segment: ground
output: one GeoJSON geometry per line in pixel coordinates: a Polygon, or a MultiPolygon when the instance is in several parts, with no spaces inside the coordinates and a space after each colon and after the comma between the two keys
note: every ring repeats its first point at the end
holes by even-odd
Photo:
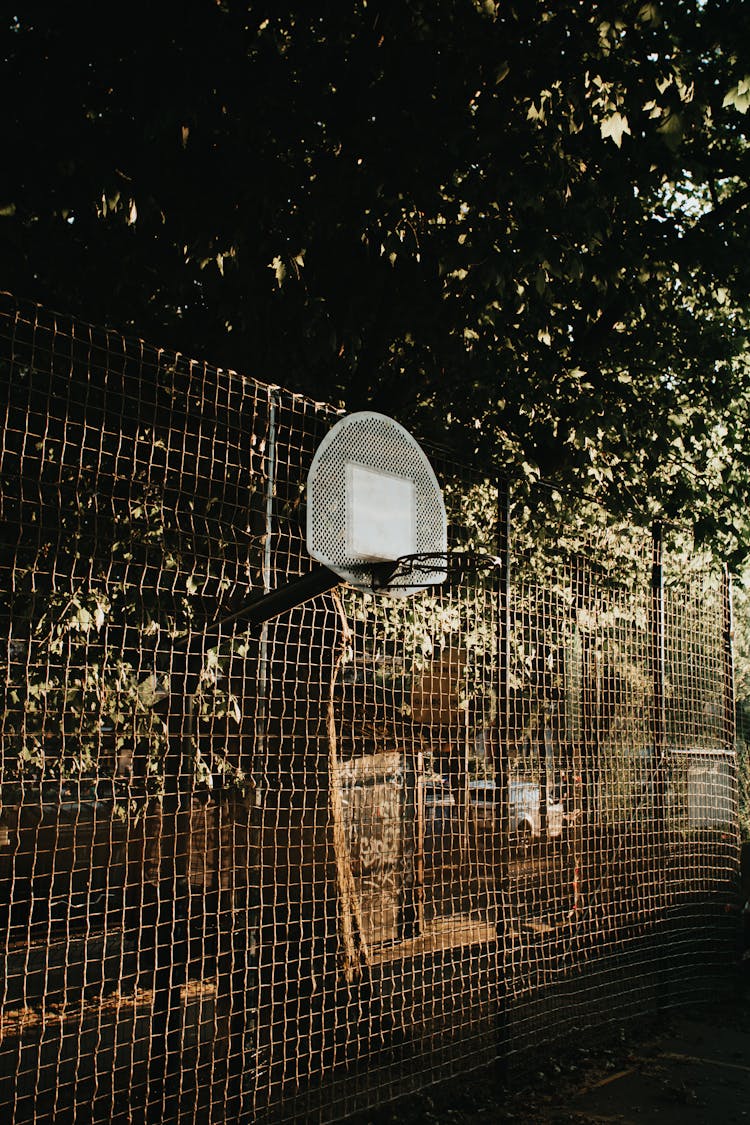
{"type": "Polygon", "coordinates": [[[731,1001],[666,1015],[623,1031],[617,1041],[558,1053],[552,1064],[545,1058],[544,1069],[510,1083],[496,1068],[484,1069],[423,1094],[352,1119],[351,1125],[449,1125],[486,1125],[512,1122],[516,1125],[711,1125],[750,1125],[750,960],[746,960],[731,1001]]]}

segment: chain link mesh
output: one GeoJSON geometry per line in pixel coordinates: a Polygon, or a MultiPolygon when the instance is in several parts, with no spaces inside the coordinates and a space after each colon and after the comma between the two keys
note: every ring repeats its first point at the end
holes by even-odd
{"type": "Polygon", "coordinates": [[[339,414],[324,404],[4,298],[0,306],[0,656],[2,660],[0,867],[0,1105],[8,1120],[330,1121],[499,1057],[512,1061],[590,1028],[715,994],[733,955],[738,844],[728,587],[724,576],[673,541],[604,525],[601,513],[583,508],[575,531],[551,502],[545,537],[520,501],[509,519],[507,491],[435,455],[449,517],[451,558],[482,558],[482,566],[449,566],[445,585],[398,603],[340,586],[250,631],[236,615],[246,602],[309,571],[304,542],[304,482],[316,448],[339,414]]]}

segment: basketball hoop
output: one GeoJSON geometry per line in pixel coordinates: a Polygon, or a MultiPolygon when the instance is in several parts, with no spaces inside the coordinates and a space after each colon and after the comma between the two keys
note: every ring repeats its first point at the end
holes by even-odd
{"type": "MultiPolygon", "coordinates": [[[[327,433],[313,457],[307,481],[307,546],[310,556],[320,564],[306,574],[248,601],[237,612],[214,621],[204,627],[204,635],[219,634],[239,624],[250,631],[345,582],[362,591],[402,598],[443,583],[448,575],[447,520],[441,489],[429,461],[414,438],[395,420],[375,412],[359,412],[344,417],[327,433]]],[[[169,680],[153,674],[139,685],[139,697],[150,708],[170,693],[169,680]]],[[[174,647],[183,649],[189,645],[189,636],[174,647]]]]}
{"type": "Polygon", "coordinates": [[[413,437],[397,421],[376,412],[359,412],[344,417],[329,431],[314,455],[307,481],[307,549],[312,558],[358,589],[403,598],[444,581],[447,573],[447,521],[441,489],[427,457],[413,437]]]}
{"type": "MultiPolygon", "coordinates": [[[[475,550],[467,551],[450,550],[452,551],[414,553],[400,557],[396,562],[395,567],[389,574],[388,585],[397,585],[400,590],[409,587],[413,592],[435,585],[435,574],[442,575],[441,581],[445,581],[450,574],[455,579],[469,573],[497,570],[504,565],[499,557],[475,550]]],[[[374,574],[375,585],[377,589],[378,576],[374,574]]]]}

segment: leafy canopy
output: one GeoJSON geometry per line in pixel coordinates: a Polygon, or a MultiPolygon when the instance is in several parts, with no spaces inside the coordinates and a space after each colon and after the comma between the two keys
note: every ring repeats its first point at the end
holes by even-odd
{"type": "Polygon", "coordinates": [[[147,5],[135,0],[108,35],[89,5],[23,5],[4,28],[2,56],[13,97],[6,97],[6,178],[0,199],[0,234],[7,286],[24,295],[324,398],[383,409],[425,434],[446,438],[491,468],[511,466],[567,484],[595,486],[614,510],[690,518],[702,536],[742,556],[750,461],[745,434],[749,389],[744,353],[750,270],[748,218],[750,214],[750,9],[738,0],[670,0],[649,2],[413,0],[409,5],[206,2],[147,5]]]}

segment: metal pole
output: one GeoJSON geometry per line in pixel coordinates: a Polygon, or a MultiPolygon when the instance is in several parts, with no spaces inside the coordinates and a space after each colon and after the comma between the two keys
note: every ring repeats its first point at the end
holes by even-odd
{"type": "Polygon", "coordinates": [[[652,540],[651,614],[651,654],[653,702],[651,718],[651,728],[654,758],[654,806],[655,828],[659,840],[663,846],[666,827],[665,788],[666,721],[666,695],[665,691],[666,669],[663,549],[663,526],[658,522],[653,525],[652,540]]]}
{"type": "MultiPolygon", "coordinates": [[[[276,422],[278,403],[278,392],[272,388],[269,392],[269,411],[266,478],[264,545],[262,575],[264,595],[269,595],[272,587],[273,512],[275,495],[276,471],[276,422]]],[[[262,796],[259,778],[265,768],[266,728],[268,701],[268,623],[264,623],[260,632],[258,674],[258,703],[256,716],[255,749],[252,768],[255,782],[255,799],[258,803],[262,796]]]]}
{"type": "Polygon", "coordinates": [[[585,563],[581,555],[575,555],[572,564],[571,582],[573,591],[573,638],[570,655],[569,723],[568,735],[570,750],[569,799],[574,815],[570,846],[571,894],[570,918],[578,917],[582,904],[582,879],[585,868],[583,861],[584,831],[589,835],[592,828],[589,817],[588,784],[591,774],[589,761],[584,762],[584,747],[588,749],[587,742],[589,734],[587,707],[589,693],[588,642],[582,635],[581,620],[586,604],[585,563]]]}
{"type": "Polygon", "coordinates": [[[638,878],[653,879],[656,883],[651,900],[662,917],[656,919],[662,923],[661,956],[658,960],[656,991],[657,1006],[663,1007],[668,1003],[670,968],[669,960],[670,936],[665,926],[668,920],[668,863],[666,801],[666,750],[667,728],[666,701],[666,662],[663,539],[662,525],[657,521],[652,531],[651,605],[650,624],[652,687],[653,699],[651,717],[651,729],[653,748],[653,785],[654,789],[653,834],[649,834],[653,840],[653,859],[638,865],[638,878]]]}
{"type": "Polygon", "coordinates": [[[234,624],[241,622],[249,629],[255,628],[297,607],[320,594],[329,591],[341,583],[341,578],[324,566],[318,566],[308,573],[252,600],[234,614],[216,621],[207,626],[205,630],[206,635],[219,632],[234,624]]]}
{"type": "Polygon", "coordinates": [[[507,479],[502,479],[498,486],[498,554],[500,562],[498,600],[498,740],[500,785],[499,820],[501,835],[501,861],[499,875],[504,887],[508,877],[509,843],[510,837],[509,782],[510,747],[512,735],[512,708],[510,675],[511,653],[511,514],[510,487],[507,479]]]}
{"type": "MultiPolygon", "coordinates": [[[[205,627],[199,636],[207,637],[214,633],[218,633],[230,626],[242,622],[249,631],[301,605],[311,599],[334,588],[341,583],[341,579],[326,567],[320,565],[308,573],[268,593],[249,600],[240,610],[205,627]]],[[[142,705],[151,708],[171,695],[170,676],[165,673],[152,673],[138,685],[138,696],[142,705]]],[[[200,665],[189,651],[187,658],[190,671],[187,694],[194,695],[197,689],[200,665]]],[[[172,652],[177,653],[188,649],[196,634],[192,632],[174,644],[172,652]]]]}
{"type": "MultiPolygon", "coordinates": [[[[737,715],[734,688],[734,674],[733,643],[734,639],[732,581],[728,566],[724,566],[722,578],[723,654],[724,720],[724,738],[726,749],[730,752],[729,763],[729,783],[732,788],[732,802],[735,812],[735,825],[737,825],[739,793],[738,760],[736,752],[737,744],[737,715]]],[[[739,855],[735,853],[734,864],[738,863],[737,878],[741,880],[747,859],[748,844],[741,844],[739,855]]]]}
{"type": "Polygon", "coordinates": [[[509,481],[502,477],[498,483],[498,554],[500,562],[499,573],[497,641],[498,687],[498,760],[495,765],[496,795],[498,785],[500,799],[496,804],[495,840],[500,842],[496,870],[495,901],[498,905],[496,916],[497,949],[496,960],[497,1028],[499,1062],[502,1072],[508,1067],[509,1058],[508,965],[506,935],[509,880],[510,818],[509,793],[510,746],[513,731],[511,685],[511,637],[512,617],[511,594],[511,498],[509,481]]]}
{"type": "MultiPolygon", "coordinates": [[[[270,716],[269,689],[269,623],[264,622],[260,631],[258,661],[257,700],[252,761],[253,805],[251,813],[252,845],[256,857],[257,871],[254,890],[257,901],[256,935],[258,950],[256,1011],[261,1011],[261,1005],[268,1003],[265,993],[272,970],[273,951],[264,942],[267,918],[272,928],[273,887],[268,886],[269,879],[262,861],[266,829],[263,807],[266,800],[266,780],[268,768],[268,725],[270,716]]],[[[276,439],[277,417],[280,404],[278,389],[272,388],[269,392],[268,440],[266,450],[264,525],[264,542],[262,576],[264,595],[268,595],[272,588],[273,534],[273,521],[276,484],[276,439]]],[[[255,1057],[260,1057],[263,1045],[263,1037],[268,1030],[260,1019],[255,1019],[255,1057]]],[[[244,1046],[245,1029],[243,1027],[240,1055],[244,1046]]]]}
{"type": "Polygon", "coordinates": [[[733,645],[734,635],[732,579],[728,568],[725,564],[722,579],[723,648],[724,710],[724,731],[727,750],[734,750],[736,742],[736,710],[734,688],[734,674],[733,645]]]}

